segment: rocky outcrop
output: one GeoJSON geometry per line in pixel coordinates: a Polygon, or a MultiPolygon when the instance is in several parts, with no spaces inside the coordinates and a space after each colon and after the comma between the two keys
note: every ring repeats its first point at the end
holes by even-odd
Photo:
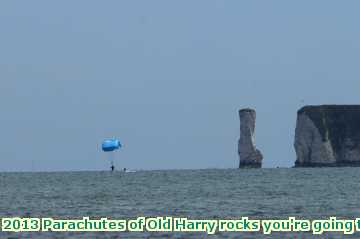
{"type": "Polygon", "coordinates": [[[239,111],[240,121],[240,138],[238,144],[238,152],[240,159],[240,163],[239,168],[261,168],[262,162],[263,157],[260,151],[256,149],[255,142],[255,128],[256,114],[255,110],[251,109],[243,109],[239,111]]]}
{"type": "Polygon", "coordinates": [[[323,105],[321,106],[306,106],[298,111],[294,145],[296,150],[297,158],[294,166],[299,167],[339,166],[360,166],[360,105],[323,105]]]}

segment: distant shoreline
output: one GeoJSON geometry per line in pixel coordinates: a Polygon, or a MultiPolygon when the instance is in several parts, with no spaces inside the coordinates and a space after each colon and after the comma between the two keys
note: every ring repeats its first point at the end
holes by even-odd
{"type": "MultiPolygon", "coordinates": [[[[213,168],[191,169],[137,169],[136,168],[135,173],[147,172],[158,172],[181,171],[206,171],[213,170],[220,171],[229,170],[242,172],[251,171],[274,170],[292,169],[297,170],[307,170],[311,169],[315,170],[320,169],[332,169],[336,168],[340,169],[351,168],[360,168],[360,167],[348,166],[335,166],[307,167],[296,167],[292,166],[294,167],[280,167],[246,168],[241,168],[243,169],[235,168],[213,168]]],[[[91,172],[100,173],[111,173],[111,171],[109,170],[73,170],[65,171],[61,170],[63,171],[0,171],[0,175],[2,173],[93,173],[91,172]]],[[[125,173],[121,170],[116,170],[116,171],[112,173],[125,173]]]]}

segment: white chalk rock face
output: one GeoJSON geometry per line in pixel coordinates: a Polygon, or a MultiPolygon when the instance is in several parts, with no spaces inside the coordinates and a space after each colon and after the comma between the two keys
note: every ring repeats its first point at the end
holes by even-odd
{"type": "Polygon", "coordinates": [[[294,145],[297,156],[295,164],[296,167],[349,166],[360,166],[360,105],[321,105],[317,106],[305,106],[298,111],[294,145]]]}
{"type": "Polygon", "coordinates": [[[295,149],[297,156],[296,166],[310,166],[321,165],[325,166],[334,164],[336,161],[332,147],[330,142],[328,138],[323,139],[318,129],[315,125],[313,121],[305,114],[300,114],[297,119],[297,123],[295,135],[295,149]]]}
{"type": "Polygon", "coordinates": [[[261,168],[262,164],[263,156],[260,151],[256,149],[255,140],[255,133],[256,111],[252,109],[243,109],[239,111],[240,121],[240,138],[238,144],[238,152],[240,160],[239,168],[261,168]]]}

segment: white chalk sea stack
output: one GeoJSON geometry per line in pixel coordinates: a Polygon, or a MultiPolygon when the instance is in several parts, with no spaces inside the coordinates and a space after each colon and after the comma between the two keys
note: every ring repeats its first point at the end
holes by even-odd
{"type": "Polygon", "coordinates": [[[238,152],[240,160],[239,168],[261,168],[262,164],[263,156],[261,152],[256,148],[255,139],[256,112],[256,111],[252,109],[247,108],[239,110],[240,122],[240,138],[238,142],[238,152]]]}

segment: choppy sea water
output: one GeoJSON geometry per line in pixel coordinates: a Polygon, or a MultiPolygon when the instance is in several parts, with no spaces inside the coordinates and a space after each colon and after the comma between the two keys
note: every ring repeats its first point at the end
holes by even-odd
{"type": "MultiPolygon", "coordinates": [[[[88,217],[93,218],[129,219],[142,216],[151,217],[162,216],[185,217],[192,219],[239,219],[246,216],[252,219],[286,219],[290,217],[305,219],[325,219],[331,216],[354,219],[360,217],[360,168],[304,168],[302,169],[276,169],[184,170],[154,171],[142,171],[133,173],[85,172],[31,173],[0,173],[0,217],[51,217],[59,219],[88,217]]],[[[217,233],[211,236],[203,233],[156,233],[112,232],[82,233],[78,232],[66,233],[62,232],[10,233],[0,232],[0,238],[205,238],[360,238],[360,233],[348,236],[329,233],[319,236],[314,236],[309,233],[282,233],[269,235],[246,233],[217,233]]]]}

